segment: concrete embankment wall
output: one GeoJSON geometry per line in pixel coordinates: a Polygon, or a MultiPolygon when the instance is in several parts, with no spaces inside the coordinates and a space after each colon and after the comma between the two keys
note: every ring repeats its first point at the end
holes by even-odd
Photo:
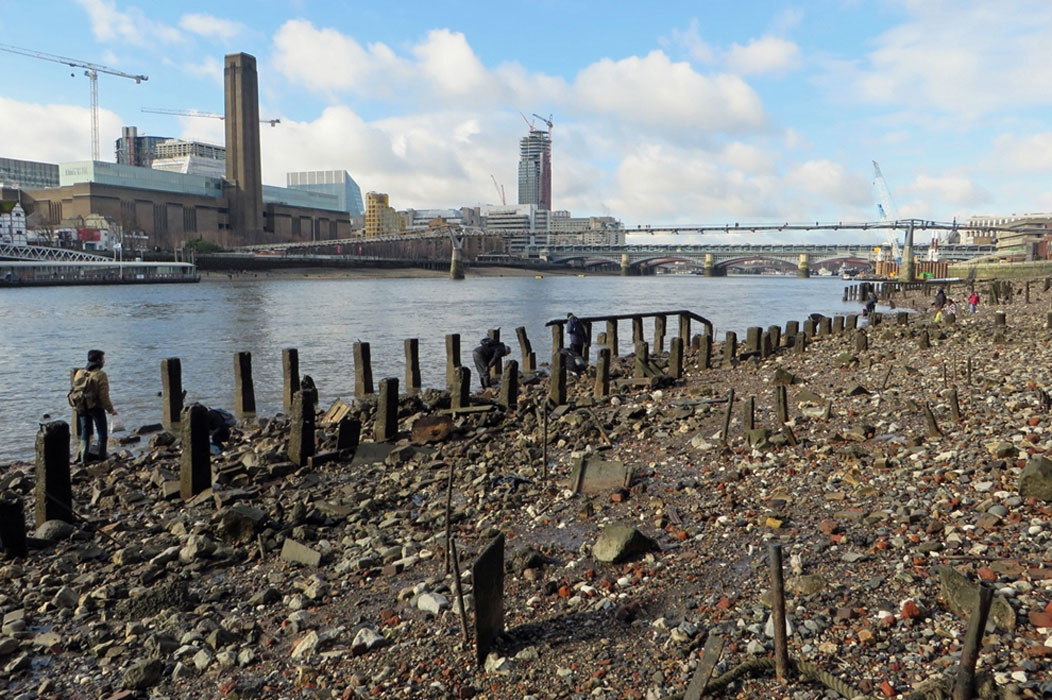
{"type": "Polygon", "coordinates": [[[1032,262],[1001,263],[1003,262],[972,264],[953,264],[949,266],[947,275],[951,277],[966,277],[975,269],[975,279],[1007,279],[1048,276],[1052,274],[1052,261],[1036,261],[1032,262]]]}

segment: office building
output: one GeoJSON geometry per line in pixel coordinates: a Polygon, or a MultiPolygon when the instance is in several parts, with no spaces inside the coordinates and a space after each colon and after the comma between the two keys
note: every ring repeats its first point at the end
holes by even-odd
{"type": "Polygon", "coordinates": [[[156,170],[220,178],[224,176],[226,171],[225,148],[217,145],[173,139],[168,139],[156,145],[153,161],[151,167],[156,170]]]}
{"type": "Polygon", "coordinates": [[[385,193],[370,192],[366,194],[365,227],[365,236],[369,237],[401,232],[404,228],[404,221],[389,204],[389,196],[385,193]]]}
{"type": "Polygon", "coordinates": [[[59,183],[59,167],[55,164],[6,158],[0,158],[0,187],[28,189],[33,188],[57,187],[59,183]]]}
{"type": "Polygon", "coordinates": [[[523,205],[533,205],[540,209],[551,210],[552,206],[551,187],[551,141],[549,132],[540,130],[531,130],[528,136],[522,138],[520,142],[520,155],[518,181],[518,204],[523,205]]]}
{"type": "Polygon", "coordinates": [[[324,170],[320,171],[290,172],[286,174],[287,188],[292,189],[324,193],[336,196],[341,210],[348,212],[352,217],[361,216],[364,212],[361,190],[353,178],[345,170],[324,170]]]}
{"type": "Polygon", "coordinates": [[[171,137],[159,136],[140,136],[136,126],[124,126],[122,130],[122,135],[115,143],[116,162],[119,164],[150,168],[152,164],[157,146],[163,142],[172,140],[171,137]]]}

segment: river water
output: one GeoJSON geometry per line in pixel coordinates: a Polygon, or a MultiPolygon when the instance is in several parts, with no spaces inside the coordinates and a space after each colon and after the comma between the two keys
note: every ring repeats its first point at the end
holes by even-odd
{"type": "MultiPolygon", "coordinates": [[[[858,312],[858,304],[841,302],[845,282],[837,278],[764,276],[699,277],[684,274],[643,277],[592,276],[482,277],[456,282],[443,278],[383,279],[212,278],[198,284],[0,289],[0,462],[32,458],[36,431],[46,415],[68,421],[69,369],[84,365],[88,348],[104,349],[112,399],[127,427],[160,422],[161,359],[180,357],[187,401],[233,410],[233,353],[251,351],[258,413],[270,416],[281,409],[281,349],[299,348],[300,372],[314,377],[323,409],[337,398],[354,396],[353,341],[360,340],[371,344],[374,381],[391,376],[404,382],[404,338],[418,337],[424,387],[444,386],[445,333],[461,333],[463,362],[471,368],[470,352],[488,329],[500,327],[517,360],[520,356],[514,328],[525,325],[539,363],[550,357],[551,333],[543,324],[571,312],[584,316],[687,309],[711,320],[719,340],[730,329],[743,339],[746,327],[779,324],[816,312],[829,315],[858,312]]],[[[631,324],[624,320],[619,329],[622,353],[630,352],[631,324]]],[[[669,317],[667,339],[678,331],[677,319],[669,317]]],[[[646,335],[651,340],[653,324],[646,321],[646,335]]]]}

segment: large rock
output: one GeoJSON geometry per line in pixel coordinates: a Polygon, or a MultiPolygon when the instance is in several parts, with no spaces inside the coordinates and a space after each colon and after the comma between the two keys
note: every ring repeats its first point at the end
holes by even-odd
{"type": "MultiPolygon", "coordinates": [[[[948,565],[939,566],[939,573],[943,597],[951,611],[962,619],[968,619],[975,610],[978,602],[978,584],[972,582],[965,576],[948,565]]],[[[989,613],[989,619],[999,628],[1010,631],[1014,629],[1016,621],[1016,614],[1008,602],[1001,596],[994,596],[989,613]]]]}
{"type": "Polygon", "coordinates": [[[50,541],[58,541],[66,539],[75,531],[75,527],[71,524],[62,520],[53,519],[46,521],[38,527],[34,533],[35,538],[50,541]]]}
{"type": "Polygon", "coordinates": [[[656,542],[633,527],[621,524],[612,524],[605,527],[593,548],[593,555],[598,561],[613,563],[617,563],[633,557],[659,548],[656,542]]]}
{"type": "Polygon", "coordinates": [[[1052,462],[1042,455],[1035,455],[1028,463],[1021,474],[1019,484],[1019,495],[1025,498],[1034,498],[1046,502],[1052,502],[1052,462]]]}
{"type": "Polygon", "coordinates": [[[163,664],[160,660],[154,659],[149,660],[142,660],[134,663],[124,672],[123,679],[124,687],[129,689],[140,690],[150,687],[160,679],[163,669],[163,664]]]}

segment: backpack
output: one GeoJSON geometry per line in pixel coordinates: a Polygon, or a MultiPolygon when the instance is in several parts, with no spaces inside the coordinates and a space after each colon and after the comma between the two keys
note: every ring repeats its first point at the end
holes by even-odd
{"type": "Polygon", "coordinates": [[[75,374],[71,389],[66,396],[70,406],[77,411],[83,413],[95,406],[97,399],[97,383],[94,371],[82,370],[75,374]]]}

